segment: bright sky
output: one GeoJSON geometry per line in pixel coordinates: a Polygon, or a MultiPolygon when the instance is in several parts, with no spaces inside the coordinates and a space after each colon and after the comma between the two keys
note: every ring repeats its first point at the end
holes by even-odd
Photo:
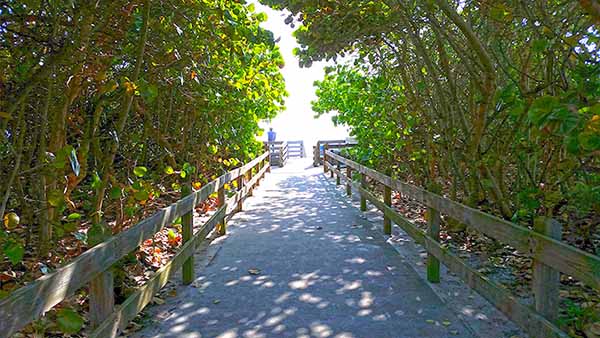
{"type": "Polygon", "coordinates": [[[289,141],[294,140],[304,140],[307,153],[310,153],[317,140],[336,139],[345,139],[348,135],[346,128],[334,126],[330,115],[323,116],[318,119],[314,119],[314,113],[311,108],[310,102],[316,99],[315,90],[313,84],[315,80],[321,80],[324,75],[325,62],[316,62],[309,68],[299,68],[297,59],[292,52],[297,45],[296,40],[292,35],[293,29],[284,23],[285,15],[280,11],[276,11],[266,6],[261,5],[255,1],[250,1],[256,4],[256,12],[265,12],[268,16],[268,20],[262,24],[262,27],[273,32],[276,39],[280,37],[279,46],[285,61],[285,66],[282,70],[289,95],[286,100],[287,110],[281,113],[269,123],[265,122],[260,125],[266,130],[262,138],[266,140],[268,128],[272,126],[277,135],[277,140],[289,141]]]}

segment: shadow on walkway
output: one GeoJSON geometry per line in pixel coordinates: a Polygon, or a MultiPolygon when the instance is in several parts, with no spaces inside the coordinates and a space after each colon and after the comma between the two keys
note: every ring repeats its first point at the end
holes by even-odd
{"type": "Polygon", "coordinates": [[[199,269],[199,276],[194,285],[177,287],[178,295],[152,310],[153,320],[145,329],[137,333],[135,337],[472,337],[471,333],[391,247],[379,236],[371,236],[368,229],[371,225],[326,180],[320,168],[301,169],[284,168],[273,171],[246,204],[245,211],[234,216],[230,222],[229,233],[213,261],[207,266],[199,269]]]}

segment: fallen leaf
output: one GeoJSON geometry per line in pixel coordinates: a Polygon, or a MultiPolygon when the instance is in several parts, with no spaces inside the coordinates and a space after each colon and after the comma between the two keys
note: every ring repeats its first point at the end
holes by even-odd
{"type": "Polygon", "coordinates": [[[219,304],[221,301],[219,299],[215,299],[214,301],[213,299],[213,304],[219,304]]]}
{"type": "Polygon", "coordinates": [[[260,270],[256,268],[252,268],[248,270],[248,273],[252,275],[259,275],[261,274],[261,270],[260,270]]]}
{"type": "Polygon", "coordinates": [[[158,297],[154,297],[152,300],[152,302],[158,305],[161,305],[165,303],[166,302],[162,299],[158,297]]]}

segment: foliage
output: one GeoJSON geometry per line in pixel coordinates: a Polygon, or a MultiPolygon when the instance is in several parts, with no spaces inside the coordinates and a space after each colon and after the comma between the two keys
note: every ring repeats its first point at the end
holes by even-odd
{"type": "Polygon", "coordinates": [[[318,114],[334,113],[334,122],[349,126],[359,144],[355,157],[379,168],[394,165],[398,175],[422,185],[441,184],[452,198],[493,211],[508,219],[530,225],[535,215],[545,215],[595,228],[600,221],[600,62],[598,14],[583,2],[547,0],[535,1],[530,7],[513,0],[455,2],[444,0],[404,2],[396,0],[327,2],[289,0],[263,0],[266,4],[292,12],[286,22],[300,27],[294,32],[301,47],[296,50],[301,65],[306,66],[317,60],[346,58],[349,62],[328,69],[324,79],[316,83],[318,99],[312,105],[318,114]]]}
{"type": "MultiPolygon", "coordinates": [[[[10,218],[0,237],[0,243],[10,269],[21,271],[38,265],[21,264],[23,259],[35,254],[39,260],[55,259],[51,252],[62,249],[59,244],[64,238],[73,237],[90,247],[141,218],[147,206],[160,198],[178,194],[183,183],[199,188],[212,177],[250,160],[262,151],[262,146],[254,137],[262,132],[257,122],[273,117],[282,110],[286,94],[281,70],[283,60],[271,33],[258,25],[267,18],[264,13],[254,13],[254,6],[243,1],[205,0],[66,1],[11,0],[0,2],[0,172],[5,179],[0,185],[1,203],[0,216],[14,212],[21,219],[17,227],[10,218]]],[[[63,327],[75,331],[77,324],[69,313],[63,311],[63,327]]]]}

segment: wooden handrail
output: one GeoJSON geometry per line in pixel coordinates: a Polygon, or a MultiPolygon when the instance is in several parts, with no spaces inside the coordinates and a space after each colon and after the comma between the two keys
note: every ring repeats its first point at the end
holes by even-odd
{"type": "Polygon", "coordinates": [[[274,141],[272,142],[264,142],[265,148],[271,151],[270,160],[271,165],[276,165],[280,167],[285,166],[289,156],[288,146],[289,148],[288,141],[274,141]]]}
{"type": "Polygon", "coordinates": [[[345,140],[319,140],[313,148],[313,166],[318,166],[323,163],[323,154],[321,151],[321,145],[327,145],[329,149],[337,149],[342,148],[351,147],[355,145],[355,143],[350,143],[345,140]]]}
{"type": "MultiPolygon", "coordinates": [[[[136,249],[146,240],[153,237],[155,233],[185,214],[192,212],[197,205],[208,198],[212,194],[223,189],[224,185],[245,175],[257,166],[264,164],[254,177],[241,191],[247,194],[252,188],[251,184],[257,184],[269,169],[268,159],[269,155],[267,151],[246,165],[228,172],[207,184],[197,191],[162,209],[128,229],[89,249],[64,266],[11,293],[8,297],[0,301],[0,337],[8,337],[39,317],[66,298],[72,295],[123,257],[136,249]]],[[[178,258],[178,263],[169,263],[173,266],[167,270],[162,268],[164,275],[170,275],[174,267],[178,268],[193,252],[186,242],[173,259],[178,258]]],[[[110,328],[122,327],[124,320],[127,319],[124,325],[130,320],[131,313],[126,310],[127,314],[124,318],[123,305],[120,305],[117,325],[110,328]]],[[[220,223],[224,223],[225,215],[219,210],[204,226],[220,223]]],[[[191,241],[196,242],[205,239],[197,237],[203,233],[199,232],[191,241]]],[[[147,303],[142,306],[136,302],[136,315],[147,303]]],[[[97,328],[106,327],[105,322],[97,328]]],[[[140,297],[135,292],[131,297],[140,297]]],[[[101,335],[97,337],[109,337],[106,335],[101,335]]],[[[110,336],[117,335],[113,331],[110,336]]],[[[242,193],[239,198],[244,198],[242,193]]]]}
{"type": "Polygon", "coordinates": [[[535,337],[568,337],[553,322],[556,318],[558,299],[558,280],[556,276],[559,271],[570,275],[596,289],[600,289],[600,257],[588,253],[560,241],[560,237],[556,238],[556,230],[543,230],[557,228],[556,222],[549,219],[542,220],[535,231],[469,207],[418,187],[390,177],[330,151],[325,150],[324,167],[338,175],[361,193],[361,210],[366,210],[366,199],[374,204],[384,215],[402,228],[414,239],[425,247],[432,259],[428,259],[428,279],[436,282],[436,260],[440,261],[525,330],[535,337]],[[521,303],[507,290],[500,285],[490,280],[438,243],[436,224],[432,221],[437,213],[445,214],[490,237],[512,246],[534,260],[534,289],[536,301],[535,309],[521,303]],[[429,207],[429,229],[426,234],[414,224],[403,217],[385,202],[366,189],[364,177],[369,177],[379,183],[429,207]],[[351,178],[351,170],[361,174],[361,184],[353,182],[351,178]],[[346,165],[346,174],[335,166],[339,163],[346,165]]]}
{"type": "Polygon", "coordinates": [[[297,141],[287,141],[288,146],[289,150],[289,158],[295,157],[304,158],[306,155],[305,151],[304,142],[301,140],[297,141]]]}

